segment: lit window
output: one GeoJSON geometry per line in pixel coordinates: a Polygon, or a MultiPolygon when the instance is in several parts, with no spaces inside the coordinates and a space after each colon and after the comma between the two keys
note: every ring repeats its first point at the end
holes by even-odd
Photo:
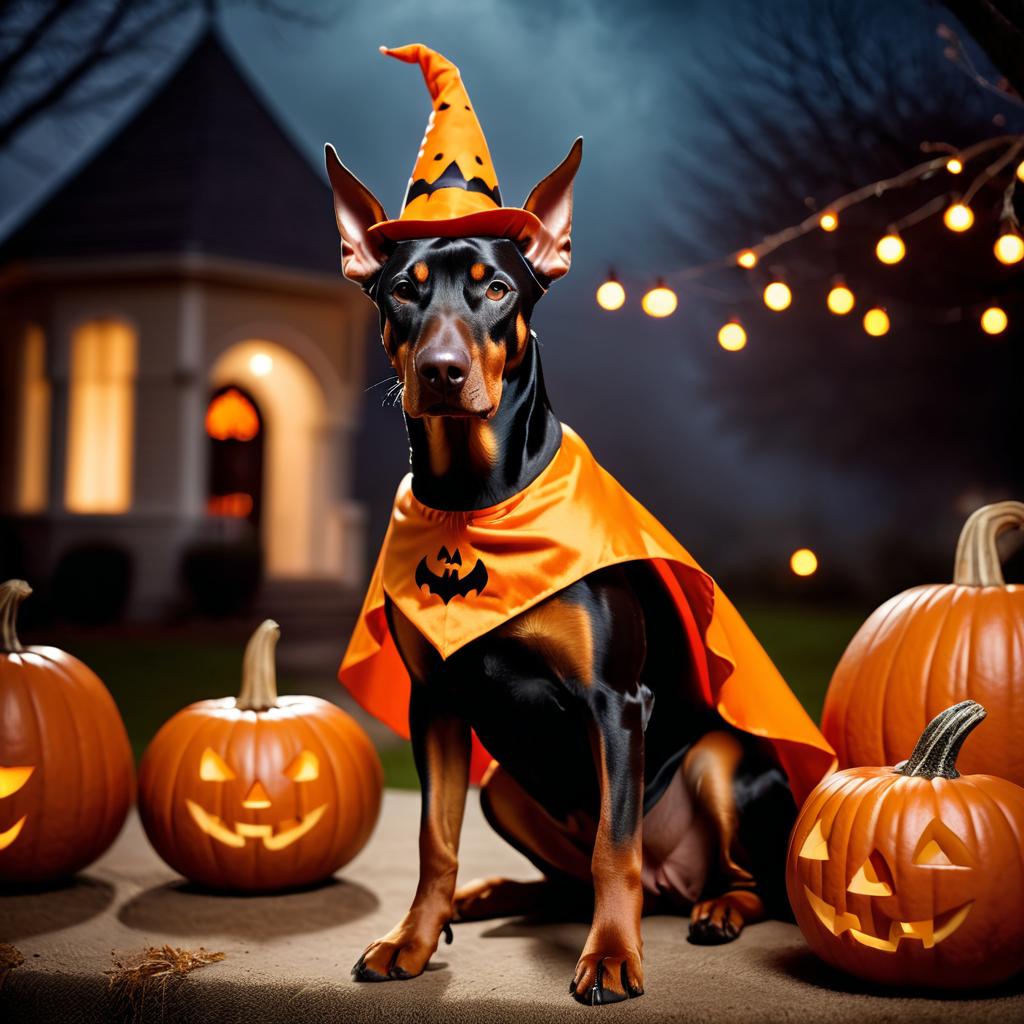
{"type": "Polygon", "coordinates": [[[131,503],[134,418],[134,381],[136,370],[136,335],[129,325],[117,320],[94,320],[81,324],[72,335],[65,503],[71,512],[115,514],[127,511],[131,503]]]}
{"type": "Polygon", "coordinates": [[[34,513],[46,508],[48,492],[50,426],[50,387],[45,368],[45,338],[41,327],[30,325],[24,334],[22,345],[20,404],[17,452],[17,475],[16,508],[20,513],[34,513]]]}

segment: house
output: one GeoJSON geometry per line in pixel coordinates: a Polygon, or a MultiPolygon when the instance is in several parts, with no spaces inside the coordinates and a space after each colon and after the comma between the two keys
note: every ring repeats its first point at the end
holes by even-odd
{"type": "Polygon", "coordinates": [[[180,601],[182,557],[197,541],[257,542],[267,584],[319,583],[328,588],[357,588],[364,578],[365,512],[352,495],[353,443],[365,381],[364,359],[372,307],[340,274],[339,246],[327,182],[288,135],[210,28],[135,113],[0,245],[0,499],[8,562],[30,578],[49,579],[70,551],[96,541],[124,549],[133,564],[130,613],[137,618],[160,617],[180,601]]]}

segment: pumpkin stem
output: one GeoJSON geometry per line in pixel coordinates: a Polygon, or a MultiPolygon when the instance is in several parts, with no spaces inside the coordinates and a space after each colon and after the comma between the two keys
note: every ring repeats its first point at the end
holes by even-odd
{"type": "Polygon", "coordinates": [[[1003,501],[978,508],[966,521],[960,535],[955,558],[954,584],[970,586],[1005,586],[996,540],[1001,534],[1011,529],[1024,529],[1024,503],[1017,501],[1003,501]]]}
{"type": "Polygon", "coordinates": [[[255,630],[247,644],[243,660],[242,684],[235,708],[243,710],[263,711],[277,706],[277,696],[275,650],[281,629],[275,621],[267,619],[255,630]]]}
{"type": "Polygon", "coordinates": [[[912,777],[957,779],[961,776],[954,765],[967,735],[987,716],[984,707],[972,700],[964,700],[942,712],[931,721],[922,734],[909,758],[896,767],[895,771],[903,776],[912,777]]]}
{"type": "Polygon", "coordinates": [[[13,579],[0,584],[0,653],[17,653],[25,650],[17,637],[16,626],[17,611],[22,601],[33,591],[27,582],[19,579],[13,579]]]}

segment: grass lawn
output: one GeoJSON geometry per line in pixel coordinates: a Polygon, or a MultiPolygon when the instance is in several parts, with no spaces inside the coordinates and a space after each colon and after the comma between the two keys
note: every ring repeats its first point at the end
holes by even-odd
{"type": "MultiPolygon", "coordinates": [[[[204,634],[200,638],[166,637],[158,633],[135,636],[89,635],[76,632],[67,636],[51,635],[44,640],[65,648],[91,666],[107,684],[121,709],[137,758],[165,720],[192,701],[235,694],[239,683],[242,643],[204,634]]],[[[810,715],[818,722],[827,684],[842,651],[870,609],[818,607],[745,602],[740,609],[810,715]]],[[[386,785],[401,788],[419,787],[408,743],[397,740],[380,749],[386,785]]],[[[309,692],[309,683],[283,674],[278,680],[281,694],[309,692]]]]}

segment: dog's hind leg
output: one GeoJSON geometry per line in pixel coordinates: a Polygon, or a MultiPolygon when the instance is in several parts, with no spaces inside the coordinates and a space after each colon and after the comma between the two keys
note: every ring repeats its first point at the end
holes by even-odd
{"type": "Polygon", "coordinates": [[[593,901],[590,868],[594,824],[582,821],[577,827],[575,822],[563,823],[552,818],[500,765],[494,764],[483,779],[481,787],[481,806],[491,827],[541,871],[545,877],[537,880],[519,881],[498,877],[478,879],[459,887],[455,894],[455,921],[478,920],[535,913],[572,916],[590,911],[593,901]]]}
{"type": "Polygon", "coordinates": [[[716,834],[718,864],[715,876],[722,891],[717,897],[698,901],[691,911],[689,941],[698,944],[719,944],[736,939],[745,925],[763,919],[766,913],[764,903],[755,890],[757,882],[752,873],[742,865],[743,853],[738,847],[739,820],[734,791],[734,778],[744,752],[738,739],[730,733],[718,730],[705,734],[688,752],[683,763],[684,775],[692,796],[716,834]]]}

